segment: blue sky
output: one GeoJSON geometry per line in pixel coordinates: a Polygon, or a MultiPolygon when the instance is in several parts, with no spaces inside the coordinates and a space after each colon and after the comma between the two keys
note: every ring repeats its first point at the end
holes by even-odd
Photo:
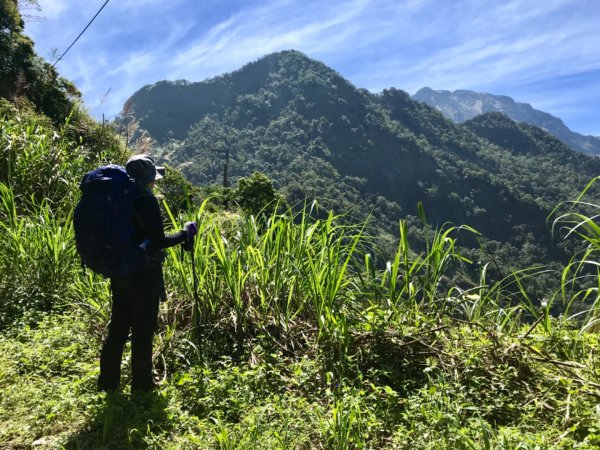
{"type": "MultiPolygon", "coordinates": [[[[87,106],[94,117],[111,117],[120,111],[125,100],[142,86],[164,79],[199,81],[232,71],[268,53],[288,49],[296,49],[332,67],[356,86],[376,92],[392,86],[413,94],[424,85],[436,89],[467,89],[506,95],[559,117],[574,131],[600,136],[600,0],[301,0],[111,0],[88,30],[57,66],[61,74],[74,82],[82,92],[87,106]]],[[[39,0],[43,20],[26,23],[26,31],[34,40],[38,53],[50,60],[52,48],[62,53],[103,4],[105,0],[39,0]]]]}

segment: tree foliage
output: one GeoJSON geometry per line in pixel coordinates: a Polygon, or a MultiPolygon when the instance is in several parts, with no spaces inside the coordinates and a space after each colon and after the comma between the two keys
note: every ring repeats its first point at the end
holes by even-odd
{"type": "Polygon", "coordinates": [[[200,189],[185,178],[181,172],[167,165],[165,174],[160,183],[159,189],[169,208],[175,214],[182,212],[189,212],[199,203],[198,198],[200,189]]]}
{"type": "Polygon", "coordinates": [[[17,0],[0,0],[0,97],[12,100],[20,99],[31,103],[40,112],[51,118],[56,123],[61,123],[69,114],[80,94],[73,84],[60,76],[53,66],[36,55],[32,40],[24,34],[24,23],[19,11],[17,0]]]}
{"type": "Polygon", "coordinates": [[[280,210],[285,210],[285,203],[282,195],[275,190],[273,186],[273,182],[265,175],[255,171],[249,178],[239,178],[237,187],[233,193],[233,197],[237,205],[247,214],[257,216],[262,215],[270,217],[278,206],[280,210]]]}

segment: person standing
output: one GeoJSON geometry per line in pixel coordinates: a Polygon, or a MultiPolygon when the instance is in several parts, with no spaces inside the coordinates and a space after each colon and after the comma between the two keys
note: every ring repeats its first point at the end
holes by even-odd
{"type": "Polygon", "coordinates": [[[152,157],[145,154],[138,154],[129,159],[125,167],[128,174],[135,181],[137,190],[134,202],[133,235],[135,244],[145,248],[145,256],[141,265],[129,276],[111,278],[112,304],[108,333],[101,350],[98,388],[103,391],[110,391],[118,389],[120,383],[121,363],[124,346],[131,331],[131,353],[132,391],[149,391],[155,386],[152,376],[152,343],[157,324],[159,302],[166,297],[162,268],[164,257],[163,249],[180,244],[186,245],[193,241],[197,228],[195,222],[187,222],[182,230],[170,235],[165,235],[159,204],[152,191],[156,180],[161,179],[165,168],[156,166],[152,157]]]}

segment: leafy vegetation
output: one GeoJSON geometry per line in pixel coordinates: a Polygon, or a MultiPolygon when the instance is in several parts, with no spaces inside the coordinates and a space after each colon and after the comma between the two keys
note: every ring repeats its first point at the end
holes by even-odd
{"type": "MultiPolygon", "coordinates": [[[[23,34],[24,23],[19,11],[19,0],[1,0],[0,5],[0,97],[32,104],[36,109],[52,119],[57,123],[61,123],[69,114],[80,95],[75,86],[67,80],[60,77],[54,67],[36,55],[32,40],[23,34]]],[[[25,3],[36,4],[35,0],[26,0],[25,3]]]]}

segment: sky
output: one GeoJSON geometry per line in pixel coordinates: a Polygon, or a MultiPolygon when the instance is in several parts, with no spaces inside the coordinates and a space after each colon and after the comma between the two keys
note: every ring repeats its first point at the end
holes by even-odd
{"type": "MultiPolygon", "coordinates": [[[[239,69],[245,64],[272,52],[295,49],[331,67],[356,86],[375,93],[393,87],[413,93],[423,87],[450,90],[463,89],[506,95],[561,118],[572,131],[600,137],[600,0],[210,0],[111,0],[84,34],[56,66],[60,74],[74,82],[82,93],[86,106],[94,117],[114,118],[129,97],[143,86],[164,80],[200,81],[239,69]]],[[[52,63],[69,46],[106,0],[38,0],[41,11],[24,12],[37,17],[26,21],[25,32],[34,40],[37,52],[52,63]]]]}

